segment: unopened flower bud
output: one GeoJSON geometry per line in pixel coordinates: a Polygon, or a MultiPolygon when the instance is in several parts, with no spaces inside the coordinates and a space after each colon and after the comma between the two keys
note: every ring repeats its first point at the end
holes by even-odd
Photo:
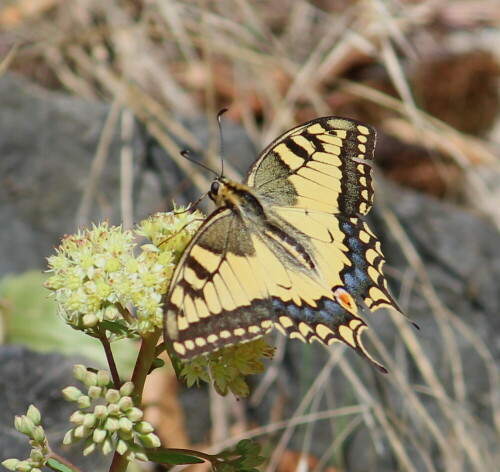
{"type": "Polygon", "coordinates": [[[84,447],[82,452],[83,456],[87,456],[94,452],[96,448],[96,444],[94,442],[90,442],[84,447]]]}
{"type": "Polygon", "coordinates": [[[82,396],[78,398],[77,403],[79,408],[82,409],[88,408],[91,404],[91,399],[90,397],[86,395],[82,395],[82,396]]]}
{"type": "Polygon", "coordinates": [[[96,326],[99,322],[99,318],[93,314],[85,314],[82,318],[82,323],[85,328],[92,328],[96,326]]]}
{"type": "Polygon", "coordinates": [[[96,399],[100,397],[102,392],[102,388],[98,386],[90,386],[88,390],[88,396],[93,399],[96,399]]]}
{"type": "Polygon", "coordinates": [[[19,461],[16,466],[15,468],[16,472],[31,472],[32,468],[32,465],[27,461],[19,461]]]}
{"type": "Polygon", "coordinates": [[[135,424],[134,429],[136,431],[140,434],[146,435],[153,432],[154,430],[153,426],[148,422],[146,421],[142,421],[135,424]]]}
{"type": "Polygon", "coordinates": [[[134,387],[133,383],[129,381],[130,382],[126,382],[121,386],[120,390],[120,394],[123,396],[128,396],[132,394],[134,387]]]}
{"type": "Polygon", "coordinates": [[[44,429],[40,426],[35,426],[32,431],[32,437],[36,444],[42,444],[45,440],[45,434],[44,429]]]}
{"type": "Polygon", "coordinates": [[[123,440],[118,440],[116,446],[116,452],[117,450],[118,454],[123,455],[128,451],[129,447],[127,442],[123,440]]]}
{"type": "Polygon", "coordinates": [[[149,461],[149,459],[146,454],[142,452],[136,451],[135,454],[135,459],[141,461],[145,462],[149,461]]]}
{"type": "Polygon", "coordinates": [[[97,419],[102,419],[108,416],[108,410],[106,406],[104,405],[96,405],[94,409],[94,414],[97,419]]]}
{"type": "Polygon", "coordinates": [[[110,377],[108,372],[104,370],[99,370],[97,373],[97,385],[103,387],[105,387],[109,385],[110,381],[110,377]]]}
{"type": "Polygon", "coordinates": [[[158,437],[155,433],[151,433],[144,436],[140,434],[138,438],[143,445],[148,448],[154,448],[158,447],[162,444],[161,443],[158,437]]]}
{"type": "Polygon", "coordinates": [[[40,423],[41,419],[41,415],[39,411],[34,405],[30,405],[28,408],[26,416],[32,420],[34,424],[34,425],[38,426],[40,423]]]}
{"type": "Polygon", "coordinates": [[[132,408],[126,412],[127,417],[134,423],[142,420],[143,416],[143,412],[138,408],[134,407],[132,408]]]}
{"type": "Polygon", "coordinates": [[[98,428],[94,430],[92,438],[95,443],[102,443],[105,439],[107,436],[107,431],[103,429],[98,428]]]}
{"type": "Polygon", "coordinates": [[[78,410],[73,413],[72,414],[69,419],[70,422],[77,425],[82,424],[85,418],[85,415],[82,411],[78,410]]]}
{"type": "Polygon", "coordinates": [[[75,443],[81,438],[76,437],[74,433],[74,429],[72,429],[67,432],[66,433],[63,439],[63,444],[68,445],[70,445],[75,443]]]}
{"type": "Polygon", "coordinates": [[[129,431],[118,430],[117,432],[118,438],[127,441],[129,441],[134,439],[134,434],[133,430],[129,431]]]}
{"type": "Polygon", "coordinates": [[[133,401],[131,397],[129,396],[122,396],[118,402],[118,405],[121,411],[127,411],[133,407],[133,401]]]}
{"type": "Polygon", "coordinates": [[[14,458],[10,458],[3,461],[2,464],[5,468],[11,471],[15,471],[16,469],[17,464],[20,462],[18,459],[14,458]]]}
{"type": "Polygon", "coordinates": [[[110,403],[117,403],[120,399],[121,396],[119,391],[115,389],[110,389],[106,392],[105,399],[105,400],[109,402],[110,403]]]}
{"type": "Polygon", "coordinates": [[[83,394],[79,389],[73,386],[68,386],[62,390],[63,397],[68,401],[78,401],[78,400],[83,394]]]}
{"type": "Polygon", "coordinates": [[[85,414],[83,424],[83,426],[89,429],[92,429],[94,426],[96,422],[96,418],[94,414],[88,413],[89,414],[85,414]]]}
{"type": "Polygon", "coordinates": [[[78,364],[73,367],[73,374],[74,378],[78,380],[83,382],[85,375],[87,372],[87,370],[85,366],[80,364],[78,364]]]}
{"type": "Polygon", "coordinates": [[[32,449],[30,453],[30,460],[35,464],[40,464],[42,463],[44,459],[44,455],[40,449],[36,448],[34,449],[32,449]]]}
{"type": "Polygon", "coordinates": [[[119,420],[119,429],[124,432],[131,432],[134,425],[129,419],[125,417],[121,417],[119,420]]]}
{"type": "Polygon", "coordinates": [[[106,455],[113,451],[113,444],[110,438],[108,436],[101,444],[101,450],[104,455],[106,455]]]}
{"type": "Polygon", "coordinates": [[[97,384],[97,377],[96,373],[89,371],[87,371],[85,375],[83,380],[84,384],[90,387],[91,386],[96,386],[97,384]]]}
{"type": "Polygon", "coordinates": [[[32,431],[35,426],[32,420],[23,414],[22,416],[16,416],[14,422],[15,428],[20,432],[30,437],[31,437],[32,431]]]}
{"type": "Polygon", "coordinates": [[[117,403],[112,403],[107,406],[108,415],[115,416],[116,416],[120,413],[120,409],[117,403]]]}
{"type": "Polygon", "coordinates": [[[119,428],[119,420],[115,418],[112,417],[108,417],[106,421],[104,426],[107,431],[111,433],[112,433],[116,432],[119,428]]]}
{"type": "Polygon", "coordinates": [[[78,425],[80,426],[75,427],[73,431],[74,431],[74,435],[75,437],[80,439],[86,436],[89,430],[82,425],[78,425]]]}

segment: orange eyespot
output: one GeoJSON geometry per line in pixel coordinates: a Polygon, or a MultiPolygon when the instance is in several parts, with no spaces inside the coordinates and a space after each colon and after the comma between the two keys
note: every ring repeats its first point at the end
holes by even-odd
{"type": "Polygon", "coordinates": [[[350,312],[355,312],[357,311],[355,302],[351,295],[348,292],[341,288],[337,288],[333,293],[336,299],[341,306],[345,309],[350,312]]]}

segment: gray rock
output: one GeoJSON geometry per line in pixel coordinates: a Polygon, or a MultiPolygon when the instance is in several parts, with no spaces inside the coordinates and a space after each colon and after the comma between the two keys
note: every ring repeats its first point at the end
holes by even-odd
{"type": "MultiPolygon", "coordinates": [[[[119,130],[115,129],[108,149],[106,162],[87,217],[84,222],[77,222],[76,217],[85,188],[88,183],[91,166],[109,109],[108,105],[102,102],[93,102],[38,88],[19,77],[6,74],[0,78],[0,191],[0,257],[2,261],[0,275],[45,267],[45,258],[53,252],[62,235],[74,233],[77,226],[107,219],[113,224],[121,224],[120,203],[120,153],[122,145],[119,130]]],[[[175,198],[178,203],[193,201],[200,196],[180,172],[174,162],[142,128],[136,124],[130,144],[134,154],[134,217],[139,221],[152,212],[171,210],[171,200],[175,198]],[[182,195],[178,189],[187,189],[182,195]]],[[[238,125],[225,121],[224,126],[226,154],[234,157],[233,162],[237,169],[245,169],[252,159],[253,151],[248,138],[238,125]]],[[[182,120],[195,136],[199,136],[201,149],[206,149],[208,141],[208,129],[205,118],[182,120]]]]}
{"type": "MultiPolygon", "coordinates": [[[[0,112],[0,174],[2,182],[0,189],[0,256],[3,261],[1,273],[18,272],[45,266],[44,258],[51,253],[63,234],[74,232],[76,227],[75,217],[89,174],[89,170],[109,107],[103,103],[91,102],[40,89],[15,76],[6,75],[0,78],[0,97],[2,105],[0,112]]],[[[110,146],[108,159],[99,186],[99,193],[96,197],[101,203],[100,208],[93,206],[89,220],[99,221],[107,217],[114,223],[120,222],[117,192],[119,185],[119,141],[116,136],[110,146]]]]}
{"type": "Polygon", "coordinates": [[[67,402],[62,396],[61,391],[65,386],[77,384],[71,373],[73,365],[82,361],[82,359],[65,357],[58,354],[40,354],[32,352],[22,346],[6,345],[0,347],[0,376],[1,380],[0,403],[0,462],[8,458],[24,459],[29,457],[30,448],[27,437],[16,431],[13,426],[15,415],[25,415],[29,405],[34,404],[42,414],[41,423],[51,447],[69,461],[85,470],[98,472],[108,470],[111,458],[96,454],[86,457],[82,456],[80,444],[70,447],[61,444],[62,439],[71,426],[67,418],[77,409],[74,403],[67,402]]]}

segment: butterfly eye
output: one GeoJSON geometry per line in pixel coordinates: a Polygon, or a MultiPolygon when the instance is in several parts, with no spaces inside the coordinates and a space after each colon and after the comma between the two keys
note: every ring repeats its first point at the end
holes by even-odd
{"type": "Polygon", "coordinates": [[[213,181],[215,182],[212,182],[210,190],[210,194],[215,196],[216,195],[218,194],[220,186],[218,181],[213,181]]]}

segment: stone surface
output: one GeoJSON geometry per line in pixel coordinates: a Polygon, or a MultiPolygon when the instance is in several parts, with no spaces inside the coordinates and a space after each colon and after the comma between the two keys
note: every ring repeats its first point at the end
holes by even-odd
{"type": "Polygon", "coordinates": [[[29,405],[34,404],[42,414],[42,425],[51,446],[58,453],[85,470],[98,472],[108,470],[111,458],[96,454],[86,458],[81,455],[81,446],[68,447],[61,444],[64,434],[72,427],[67,418],[77,409],[74,403],[68,403],[62,396],[61,391],[65,386],[78,384],[72,376],[73,365],[82,361],[82,359],[65,357],[59,354],[41,354],[35,353],[22,346],[6,345],[0,347],[0,405],[0,462],[8,458],[23,459],[29,457],[30,448],[26,437],[13,428],[15,415],[25,415],[29,405]]]}
{"type": "MultiPolygon", "coordinates": [[[[84,191],[89,182],[90,170],[107,116],[110,112],[109,106],[101,102],[93,102],[41,89],[16,76],[6,74],[0,78],[0,216],[0,275],[45,267],[45,257],[51,254],[62,235],[74,232],[77,226],[107,219],[114,224],[121,224],[120,203],[120,154],[122,146],[119,127],[115,126],[106,155],[106,160],[88,212],[83,221],[76,221],[84,191]]],[[[141,126],[135,125],[130,145],[134,153],[133,180],[133,221],[138,221],[153,212],[170,210],[172,198],[181,203],[193,201],[200,196],[186,177],[182,177],[177,167],[152,138],[145,133],[141,126]]],[[[241,127],[227,121],[224,126],[226,152],[240,172],[246,169],[254,152],[241,127]]],[[[200,149],[206,149],[208,144],[208,129],[205,118],[196,118],[189,121],[184,119],[184,124],[200,141],[200,149]]]]}

